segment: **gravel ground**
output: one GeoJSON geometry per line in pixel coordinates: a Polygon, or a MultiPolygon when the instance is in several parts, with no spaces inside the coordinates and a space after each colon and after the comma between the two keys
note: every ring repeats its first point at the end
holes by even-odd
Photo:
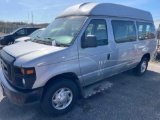
{"type": "Polygon", "coordinates": [[[114,84],[113,85],[113,86],[107,90],[93,96],[87,99],[80,99],[73,110],[67,114],[59,117],[50,117],[44,114],[40,106],[41,105],[19,106],[10,103],[8,99],[4,97],[0,96],[0,120],[42,120],[40,119],[45,120],[45,119],[50,120],[159,120],[160,118],[160,65],[158,65],[154,63],[150,63],[149,66],[148,70],[145,75],[141,77],[137,77],[132,74],[132,71],[128,71],[121,74],[116,75],[106,79],[109,81],[114,84]]]}

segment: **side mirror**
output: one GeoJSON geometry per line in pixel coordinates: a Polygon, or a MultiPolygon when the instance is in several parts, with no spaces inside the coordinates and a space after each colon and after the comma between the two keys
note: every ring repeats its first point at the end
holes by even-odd
{"type": "Polygon", "coordinates": [[[87,35],[86,39],[84,39],[86,40],[82,42],[82,48],[96,47],[97,47],[97,39],[95,35],[87,35]]]}

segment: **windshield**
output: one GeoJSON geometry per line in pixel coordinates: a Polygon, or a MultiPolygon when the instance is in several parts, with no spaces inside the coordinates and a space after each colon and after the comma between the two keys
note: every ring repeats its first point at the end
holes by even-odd
{"type": "Polygon", "coordinates": [[[34,38],[41,34],[41,32],[45,29],[39,29],[35,31],[29,35],[29,37],[34,38]]]}
{"type": "Polygon", "coordinates": [[[55,19],[45,30],[45,31],[41,32],[43,33],[39,35],[39,39],[41,40],[48,41],[54,41],[55,39],[55,42],[60,44],[69,45],[72,41],[74,38],[78,33],[81,27],[86,19],[86,17],[79,16],[69,17],[55,19]]]}

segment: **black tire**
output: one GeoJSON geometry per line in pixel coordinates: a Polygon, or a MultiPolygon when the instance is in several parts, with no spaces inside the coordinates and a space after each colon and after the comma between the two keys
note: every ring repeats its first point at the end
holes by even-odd
{"type": "Polygon", "coordinates": [[[146,57],[142,58],[142,59],[139,64],[138,64],[136,68],[133,69],[134,74],[138,76],[143,76],[141,75],[145,74],[146,71],[148,66],[148,59],[146,57]],[[143,64],[146,63],[146,67],[143,71],[142,68],[142,64],[143,64]]]}
{"type": "Polygon", "coordinates": [[[43,96],[41,103],[42,108],[46,114],[50,115],[51,116],[57,116],[62,115],[68,112],[73,108],[77,101],[78,97],[78,89],[75,83],[72,81],[66,78],[61,78],[56,82],[54,84],[54,80],[51,85],[47,86],[48,87],[43,96]],[[72,100],[68,106],[66,108],[59,110],[53,107],[52,102],[52,98],[55,93],[56,95],[56,92],[60,89],[62,88],[69,88],[72,92],[72,96],[73,94],[72,100]]]}

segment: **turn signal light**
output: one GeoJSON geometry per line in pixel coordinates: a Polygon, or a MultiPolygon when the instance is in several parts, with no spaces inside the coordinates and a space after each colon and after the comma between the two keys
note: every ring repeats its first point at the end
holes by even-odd
{"type": "Polygon", "coordinates": [[[26,70],[26,74],[33,74],[34,72],[34,70],[26,70]]]}
{"type": "Polygon", "coordinates": [[[34,74],[34,70],[24,70],[22,67],[21,69],[21,73],[24,74],[29,74],[27,75],[31,74],[34,74]]]}

